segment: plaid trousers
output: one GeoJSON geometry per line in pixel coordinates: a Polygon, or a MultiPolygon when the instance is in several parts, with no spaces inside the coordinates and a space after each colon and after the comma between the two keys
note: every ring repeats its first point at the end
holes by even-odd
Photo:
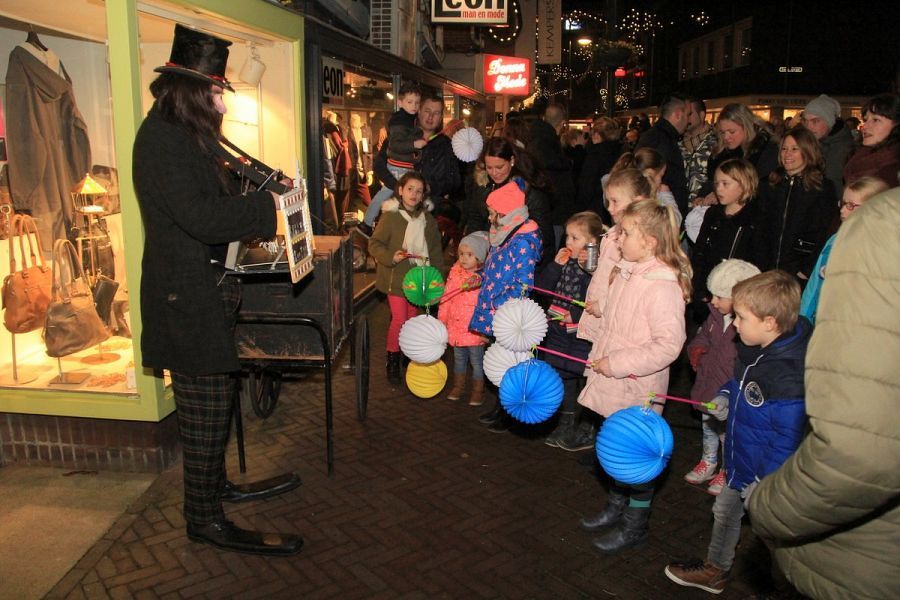
{"type": "MultiPolygon", "coordinates": [[[[183,374],[170,370],[177,411],[177,417],[183,456],[184,488],[184,517],[187,522],[196,525],[203,525],[225,518],[221,498],[226,477],[225,464],[225,454],[233,411],[234,396],[237,392],[237,382],[233,374],[225,373],[195,376],[183,374]]],[[[219,286],[226,309],[226,322],[222,325],[233,331],[235,314],[241,298],[241,287],[228,279],[219,286]]]]}

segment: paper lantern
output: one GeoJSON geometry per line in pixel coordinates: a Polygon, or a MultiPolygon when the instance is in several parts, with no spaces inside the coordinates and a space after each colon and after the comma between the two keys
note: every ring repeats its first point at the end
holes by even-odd
{"type": "Polygon", "coordinates": [[[403,292],[410,303],[419,306],[427,306],[436,303],[444,293],[444,279],[436,268],[425,265],[411,268],[404,277],[402,281],[403,292]]]}
{"type": "Polygon", "coordinates": [[[408,365],[406,373],[406,380],[407,386],[411,393],[420,398],[430,398],[436,396],[444,387],[446,383],[448,375],[448,371],[445,363],[441,359],[434,362],[426,364],[412,362],[408,365]]]}
{"type": "Polygon", "coordinates": [[[661,473],[671,456],[673,448],[673,437],[670,427],[662,417],[651,410],[635,406],[614,413],[604,421],[596,441],[596,452],[600,463],[608,475],[623,483],[630,484],[639,484],[651,481],[661,473]]]}
{"type": "Polygon", "coordinates": [[[456,157],[463,162],[473,162],[478,158],[483,148],[484,142],[482,136],[475,128],[469,127],[465,127],[454,134],[451,139],[451,146],[456,157]]]}
{"type": "Polygon", "coordinates": [[[483,360],[483,366],[484,372],[488,379],[495,385],[500,387],[503,377],[509,369],[519,363],[531,358],[530,352],[514,352],[506,349],[498,343],[494,343],[486,350],[483,360]]]}
{"type": "Polygon", "coordinates": [[[448,333],[444,324],[434,317],[427,315],[420,315],[406,321],[401,328],[399,335],[399,341],[402,352],[412,361],[425,364],[434,362],[442,358],[448,342],[448,333]]]}
{"type": "Polygon", "coordinates": [[[548,363],[532,358],[510,368],[503,377],[500,388],[500,401],[505,410],[516,419],[524,423],[531,424],[543,422],[552,416],[560,406],[563,396],[563,382],[556,372],[548,363]]]}
{"type": "Polygon", "coordinates": [[[493,332],[498,342],[509,350],[521,352],[530,350],[534,346],[542,341],[548,329],[547,318],[543,310],[536,302],[527,298],[517,298],[506,302],[495,313],[493,319],[493,332]]]}

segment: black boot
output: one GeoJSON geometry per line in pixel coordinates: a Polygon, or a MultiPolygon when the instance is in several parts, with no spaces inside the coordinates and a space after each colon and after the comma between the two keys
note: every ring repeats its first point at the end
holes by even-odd
{"type": "Polygon", "coordinates": [[[607,504],[601,512],[592,516],[585,517],[580,520],[580,524],[583,529],[587,531],[595,531],[601,528],[614,524],[619,521],[628,498],[627,496],[618,492],[611,490],[608,497],[607,504]]]}
{"type": "Polygon", "coordinates": [[[499,415],[495,421],[488,426],[488,431],[495,433],[503,433],[507,432],[513,423],[513,418],[503,409],[498,399],[499,415]]]}
{"type": "Polygon", "coordinates": [[[397,386],[401,384],[401,352],[395,352],[387,351],[387,366],[386,364],[388,382],[392,385],[397,386]]]}
{"type": "Polygon", "coordinates": [[[592,541],[592,545],[599,551],[610,554],[614,554],[626,549],[643,545],[647,542],[649,535],[648,529],[649,507],[641,508],[628,506],[623,511],[621,521],[604,535],[592,541]]]}
{"type": "Polygon", "coordinates": [[[479,416],[479,422],[484,424],[489,425],[495,422],[500,416],[502,409],[499,399],[497,399],[493,408],[489,411],[479,416]]]}

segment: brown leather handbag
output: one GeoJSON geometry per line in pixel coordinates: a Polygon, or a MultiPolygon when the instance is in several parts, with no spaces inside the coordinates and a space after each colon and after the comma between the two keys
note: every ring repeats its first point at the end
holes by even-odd
{"type": "Polygon", "coordinates": [[[2,305],[4,309],[4,326],[12,333],[18,334],[30,332],[43,326],[48,306],[51,298],[52,276],[51,269],[44,261],[40,238],[31,216],[18,214],[12,218],[11,234],[9,240],[10,273],[4,280],[2,291],[2,305]],[[14,239],[18,237],[21,260],[21,269],[17,268],[14,239]],[[26,239],[30,253],[30,262],[25,251],[26,239]]]}
{"type": "Polygon", "coordinates": [[[66,356],[100,343],[109,337],[108,330],[98,315],[89,285],[84,275],[83,267],[74,247],[67,239],[55,241],[53,252],[53,271],[52,300],[48,308],[43,334],[48,356],[55,357],[66,356]]]}

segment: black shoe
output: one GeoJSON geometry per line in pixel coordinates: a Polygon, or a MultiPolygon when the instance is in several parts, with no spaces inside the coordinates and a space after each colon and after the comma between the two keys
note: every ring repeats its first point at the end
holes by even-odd
{"type": "Polygon", "coordinates": [[[233,502],[233,503],[263,499],[295,489],[301,484],[300,477],[294,473],[286,473],[270,479],[244,484],[235,484],[227,480],[220,499],[224,502],[233,502]]]}
{"type": "Polygon", "coordinates": [[[372,236],[374,231],[372,226],[369,225],[364,222],[360,222],[360,223],[356,225],[356,230],[363,236],[368,239],[372,236]]]}
{"type": "Polygon", "coordinates": [[[628,497],[625,495],[614,492],[610,492],[605,508],[599,513],[592,516],[585,517],[580,520],[581,528],[587,531],[596,531],[602,528],[617,523],[620,519],[628,497]]]}
{"type": "Polygon", "coordinates": [[[595,447],[596,435],[596,431],[592,423],[583,421],[575,428],[570,430],[569,434],[558,441],[557,446],[565,451],[576,452],[593,449],[595,447]]]}
{"type": "Polygon", "coordinates": [[[490,411],[479,416],[479,422],[486,425],[489,425],[497,421],[501,414],[502,408],[498,399],[495,405],[490,411]]]}
{"type": "Polygon", "coordinates": [[[387,360],[386,371],[388,382],[394,386],[398,386],[402,383],[401,372],[401,352],[389,352],[387,354],[387,360]]]}
{"type": "Polygon", "coordinates": [[[488,431],[495,433],[504,433],[509,430],[513,423],[513,418],[504,410],[500,407],[500,414],[496,420],[488,426],[488,431]]]}
{"type": "Polygon", "coordinates": [[[229,521],[225,519],[204,525],[187,524],[187,534],[189,539],[195,542],[209,544],[225,550],[254,554],[272,556],[284,556],[296,554],[302,549],[303,541],[300,536],[289,534],[269,533],[259,532],[239,528],[229,521]]]}
{"type": "Polygon", "coordinates": [[[604,535],[593,540],[592,544],[597,550],[609,554],[615,554],[623,550],[644,545],[649,538],[648,523],[650,508],[636,508],[628,506],[624,509],[620,521],[604,535]]]}

